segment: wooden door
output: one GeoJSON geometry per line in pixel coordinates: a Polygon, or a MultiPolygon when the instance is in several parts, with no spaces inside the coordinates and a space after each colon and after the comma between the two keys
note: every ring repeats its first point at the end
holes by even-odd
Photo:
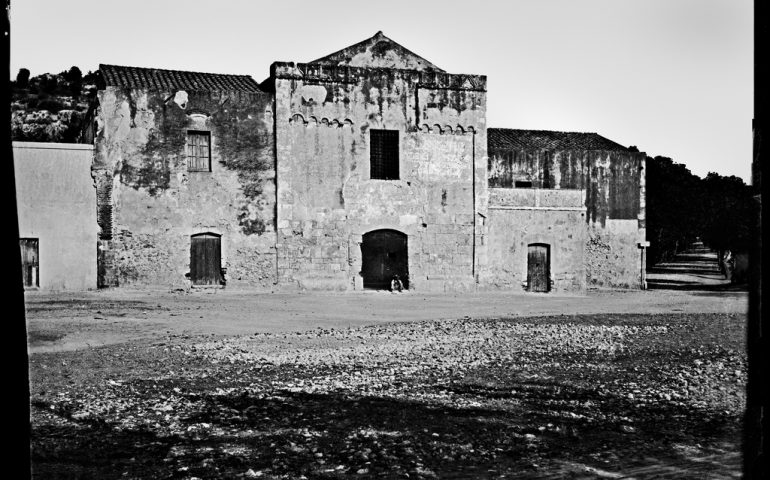
{"type": "Polygon", "coordinates": [[[214,234],[207,233],[193,236],[191,238],[190,277],[193,285],[220,285],[222,280],[221,271],[221,236],[214,234]]]}
{"type": "Polygon", "coordinates": [[[362,253],[362,273],[364,288],[371,289],[389,289],[394,276],[398,275],[405,289],[408,289],[408,256],[407,235],[394,230],[377,230],[363,234],[362,253]]]}
{"type": "Polygon", "coordinates": [[[549,279],[550,263],[549,246],[544,244],[530,244],[528,250],[527,290],[531,292],[549,292],[549,279]]]}
{"type": "Polygon", "coordinates": [[[36,238],[21,238],[20,242],[23,276],[23,287],[39,287],[39,240],[36,238]]]}

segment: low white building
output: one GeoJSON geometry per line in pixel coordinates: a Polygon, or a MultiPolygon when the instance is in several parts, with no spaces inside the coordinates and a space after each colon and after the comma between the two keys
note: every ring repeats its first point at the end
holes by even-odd
{"type": "Polygon", "coordinates": [[[13,142],[13,151],[19,224],[20,246],[22,250],[23,277],[25,288],[39,288],[43,290],[87,290],[97,288],[97,246],[96,191],[91,172],[93,157],[93,146],[76,144],[13,142]]]}

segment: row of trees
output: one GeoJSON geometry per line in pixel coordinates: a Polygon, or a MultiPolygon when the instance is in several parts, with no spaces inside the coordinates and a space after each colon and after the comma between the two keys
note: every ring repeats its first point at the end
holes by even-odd
{"type": "Polygon", "coordinates": [[[50,96],[70,96],[77,99],[83,94],[83,86],[89,84],[94,84],[96,80],[96,74],[93,72],[89,72],[84,76],[81,71],[77,66],[72,66],[69,70],[61,72],[58,74],[44,74],[33,77],[30,76],[30,71],[25,68],[21,68],[18,72],[15,80],[11,80],[11,88],[14,93],[24,93],[30,95],[36,95],[44,98],[50,96]]]}
{"type": "Polygon", "coordinates": [[[651,262],[665,260],[680,252],[697,239],[718,252],[722,259],[727,251],[734,253],[747,253],[751,240],[751,226],[754,221],[755,204],[752,188],[739,177],[725,176],[712,172],[703,178],[693,174],[685,166],[665,157],[647,158],[646,195],[647,238],[652,242],[649,252],[651,262]]]}

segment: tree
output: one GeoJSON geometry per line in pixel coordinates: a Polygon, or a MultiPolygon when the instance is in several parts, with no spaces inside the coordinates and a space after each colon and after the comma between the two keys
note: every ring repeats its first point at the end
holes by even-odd
{"type": "Polygon", "coordinates": [[[29,84],[30,72],[27,68],[21,68],[18,72],[16,78],[16,87],[20,89],[24,89],[28,88],[29,84]]]}
{"type": "Polygon", "coordinates": [[[83,77],[80,69],[76,66],[72,66],[67,72],[62,75],[68,82],[76,82],[80,83],[83,77]]]}
{"type": "Polygon", "coordinates": [[[751,238],[750,228],[753,216],[753,205],[751,189],[743,180],[735,176],[725,177],[711,171],[703,181],[705,194],[704,206],[709,214],[705,216],[701,237],[706,245],[717,251],[721,266],[725,271],[727,266],[723,264],[727,252],[738,253],[747,253],[750,246],[751,238]]]}
{"type": "Polygon", "coordinates": [[[58,78],[56,75],[46,74],[41,76],[39,81],[38,88],[38,93],[49,94],[55,94],[58,87],[58,78]]]}
{"type": "Polygon", "coordinates": [[[63,75],[65,79],[68,83],[70,92],[73,97],[78,98],[81,92],[83,80],[83,76],[81,70],[76,66],[72,66],[68,72],[63,75]]]}
{"type": "Polygon", "coordinates": [[[647,160],[646,195],[647,235],[651,242],[650,257],[654,264],[675,255],[699,238],[709,247],[717,251],[721,266],[725,267],[723,260],[727,258],[727,252],[746,253],[751,241],[750,229],[754,207],[750,188],[740,178],[733,176],[727,177],[711,172],[703,179],[691,173],[684,165],[673,162],[670,158],[657,156],[647,160]]]}
{"type": "Polygon", "coordinates": [[[700,235],[704,216],[702,197],[703,191],[700,178],[692,173],[684,165],[676,163],[671,159],[666,157],[647,158],[646,196],[647,230],[651,242],[650,253],[651,260],[656,263],[672,256],[686,248],[700,235]]]}

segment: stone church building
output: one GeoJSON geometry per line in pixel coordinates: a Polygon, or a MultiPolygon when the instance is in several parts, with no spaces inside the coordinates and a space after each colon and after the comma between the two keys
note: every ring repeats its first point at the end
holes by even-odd
{"type": "Polygon", "coordinates": [[[396,274],[410,291],[468,291],[484,289],[581,292],[588,286],[639,288],[642,283],[644,224],[644,156],[595,134],[499,129],[486,127],[486,76],[449,73],[379,33],[373,37],[309,63],[275,62],[263,83],[244,76],[100,65],[101,83],[82,142],[94,144],[92,174],[96,185],[99,286],[135,285],[284,287],[306,289],[347,290],[388,287],[396,274]]]}

